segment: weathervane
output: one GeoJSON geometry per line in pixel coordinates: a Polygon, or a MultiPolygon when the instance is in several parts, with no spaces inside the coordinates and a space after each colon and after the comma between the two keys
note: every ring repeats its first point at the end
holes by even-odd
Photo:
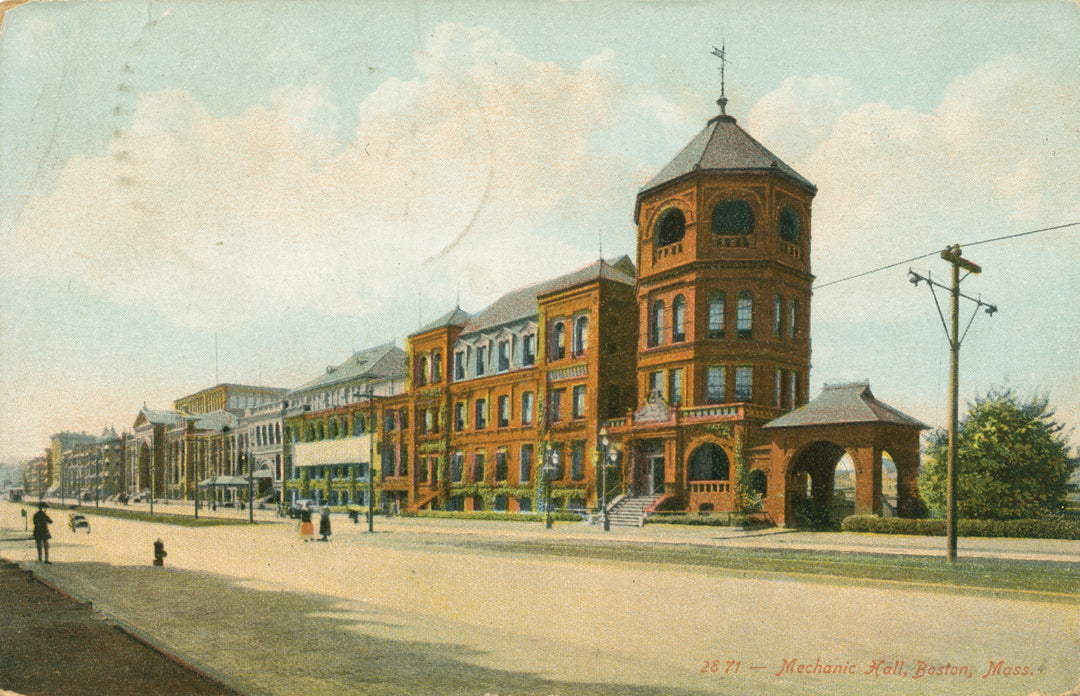
{"type": "Polygon", "coordinates": [[[721,115],[726,115],[726,108],[727,100],[725,94],[725,67],[728,60],[726,57],[726,49],[723,42],[719,49],[714,46],[711,54],[719,58],[720,62],[721,88],[721,95],[717,102],[720,107],[721,115]]]}

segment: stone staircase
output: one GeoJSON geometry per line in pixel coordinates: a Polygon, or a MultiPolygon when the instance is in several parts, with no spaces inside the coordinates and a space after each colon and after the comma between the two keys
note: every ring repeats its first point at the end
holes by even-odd
{"type": "Polygon", "coordinates": [[[608,514],[611,526],[621,526],[638,527],[642,526],[647,515],[646,510],[665,496],[661,493],[647,496],[623,497],[617,501],[609,510],[608,514]]]}

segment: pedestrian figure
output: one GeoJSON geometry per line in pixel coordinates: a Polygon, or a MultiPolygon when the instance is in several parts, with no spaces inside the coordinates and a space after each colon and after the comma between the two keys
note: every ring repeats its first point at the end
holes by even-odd
{"type": "Polygon", "coordinates": [[[45,564],[52,564],[49,560],[48,540],[51,536],[48,526],[52,521],[45,512],[47,505],[45,502],[38,502],[38,510],[34,515],[32,519],[34,527],[33,532],[33,537],[36,543],[38,559],[38,562],[42,562],[43,556],[45,564]]]}
{"type": "Polygon", "coordinates": [[[300,515],[300,536],[305,542],[313,538],[314,532],[310,502],[307,502],[301,510],[300,515]]]}
{"type": "Polygon", "coordinates": [[[331,534],[330,512],[329,507],[324,505],[321,510],[320,517],[320,527],[319,532],[321,536],[319,541],[329,541],[329,537],[331,534]]]}

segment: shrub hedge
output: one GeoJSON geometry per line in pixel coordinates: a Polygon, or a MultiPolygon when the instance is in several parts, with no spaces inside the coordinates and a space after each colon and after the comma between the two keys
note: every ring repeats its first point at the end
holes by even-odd
{"type": "Polygon", "coordinates": [[[757,528],[774,526],[773,523],[757,515],[736,513],[711,513],[705,514],[683,513],[654,513],[644,520],[646,524],[670,524],[694,526],[741,526],[745,528],[757,528]]]}
{"type": "MultiPolygon", "coordinates": [[[[546,519],[546,515],[542,513],[524,513],[485,511],[477,511],[473,512],[465,511],[422,510],[415,512],[403,512],[398,516],[405,517],[438,518],[449,519],[515,521],[524,522],[542,522],[546,519]]],[[[553,520],[574,522],[583,520],[582,514],[563,512],[553,512],[551,516],[553,520]]]]}
{"type": "MultiPolygon", "coordinates": [[[[1080,521],[1061,518],[1043,518],[1037,519],[1002,520],[958,520],[958,535],[966,537],[1002,537],[1080,540],[1080,521]]],[[[843,520],[842,530],[848,532],[941,536],[945,536],[945,519],[921,519],[887,518],[872,516],[849,516],[843,520]]]]}

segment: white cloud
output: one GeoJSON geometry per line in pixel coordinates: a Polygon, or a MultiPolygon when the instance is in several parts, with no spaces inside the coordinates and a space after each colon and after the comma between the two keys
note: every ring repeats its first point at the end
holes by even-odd
{"type": "Polygon", "coordinates": [[[833,76],[816,75],[808,78],[786,78],[779,88],[761,98],[751,109],[746,120],[751,133],[786,161],[802,160],[810,155],[816,145],[826,139],[833,125],[844,113],[855,105],[852,85],[848,80],[833,76]]]}
{"type": "Polygon", "coordinates": [[[340,143],[331,138],[340,108],[320,86],[280,88],[270,95],[268,107],[254,106],[241,115],[214,117],[187,91],[172,89],[141,95],[131,128],[114,139],[105,155],[70,159],[52,193],[32,201],[7,233],[5,267],[18,274],[77,279],[112,301],[154,305],[161,313],[187,325],[216,328],[275,313],[283,306],[349,315],[375,307],[409,287],[452,288],[470,250],[469,282],[479,295],[506,289],[480,280],[479,258],[485,274],[517,266],[559,272],[576,250],[594,248],[598,227],[625,187],[608,157],[593,146],[610,126],[620,96],[609,50],[589,58],[575,71],[527,59],[494,31],[442,24],[417,59],[418,76],[410,81],[388,80],[361,102],[354,142],[340,143]]]}
{"type": "MultiPolygon", "coordinates": [[[[849,84],[838,78],[787,79],[777,91],[763,97],[751,112],[751,132],[777,153],[795,152],[786,160],[819,187],[814,206],[814,271],[822,283],[951,244],[1071,221],[1080,203],[1080,163],[1063,153],[1080,151],[1080,130],[1076,129],[1072,106],[1080,97],[1080,80],[1054,82],[1020,61],[1001,59],[955,79],[945,91],[938,107],[929,112],[881,103],[852,105],[849,84]]],[[[903,293],[883,293],[866,297],[861,309],[868,314],[909,312],[903,293]]],[[[851,303],[819,304],[818,311],[851,313],[851,303]]]]}

